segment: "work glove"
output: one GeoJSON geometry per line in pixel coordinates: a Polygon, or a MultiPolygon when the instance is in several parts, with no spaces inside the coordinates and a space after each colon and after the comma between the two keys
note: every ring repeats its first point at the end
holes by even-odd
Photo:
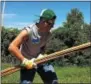
{"type": "Polygon", "coordinates": [[[40,59],[47,55],[48,54],[39,54],[37,58],[38,59],[40,59]]]}
{"type": "Polygon", "coordinates": [[[28,69],[36,68],[37,66],[38,65],[34,62],[35,60],[35,58],[33,58],[30,60],[29,60],[25,58],[24,59],[22,62],[21,66],[26,67],[28,69]]]}

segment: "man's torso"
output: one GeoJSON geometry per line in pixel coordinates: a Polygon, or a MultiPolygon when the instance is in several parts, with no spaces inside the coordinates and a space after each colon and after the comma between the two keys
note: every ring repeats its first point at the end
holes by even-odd
{"type": "Polygon", "coordinates": [[[23,29],[26,29],[28,31],[29,35],[27,39],[23,41],[25,42],[22,43],[20,50],[21,48],[21,52],[26,58],[30,59],[34,57],[37,57],[41,50],[41,46],[42,48],[46,43],[48,39],[50,34],[48,33],[50,32],[46,33],[38,32],[38,29],[36,25],[34,24],[31,25],[23,29]]]}

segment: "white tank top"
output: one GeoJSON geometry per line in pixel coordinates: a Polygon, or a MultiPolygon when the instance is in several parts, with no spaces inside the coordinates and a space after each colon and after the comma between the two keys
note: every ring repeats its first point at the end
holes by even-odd
{"type": "Polygon", "coordinates": [[[34,24],[33,24],[29,26],[24,28],[26,31],[27,29],[28,35],[29,33],[28,39],[24,41],[20,47],[21,52],[24,56],[25,57],[29,59],[34,58],[35,56],[35,58],[40,54],[41,48],[41,47],[45,46],[47,42],[50,35],[49,31],[48,33],[46,33],[38,32],[38,27],[34,24]]]}

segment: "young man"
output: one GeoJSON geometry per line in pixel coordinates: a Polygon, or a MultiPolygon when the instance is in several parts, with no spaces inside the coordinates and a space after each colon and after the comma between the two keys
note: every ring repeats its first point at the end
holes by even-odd
{"type": "Polygon", "coordinates": [[[34,78],[34,77],[36,70],[42,79],[44,83],[45,84],[58,84],[57,78],[56,74],[52,65],[45,63],[46,64],[37,65],[37,68],[35,68],[36,64],[34,63],[34,59],[40,56],[44,56],[43,55],[42,53],[47,42],[49,37],[50,37],[50,29],[53,27],[56,17],[55,13],[51,10],[49,9],[45,9],[44,11],[43,9],[40,15],[40,18],[38,23],[36,23],[24,28],[20,33],[12,42],[9,47],[9,51],[21,61],[21,66],[22,66],[24,67],[20,70],[21,84],[32,84],[32,82],[34,78]],[[19,48],[20,46],[20,50],[19,48]]]}

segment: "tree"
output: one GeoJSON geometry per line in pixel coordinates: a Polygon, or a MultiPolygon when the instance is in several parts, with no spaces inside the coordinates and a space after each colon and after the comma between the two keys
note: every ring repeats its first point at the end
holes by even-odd
{"type": "Polygon", "coordinates": [[[67,18],[65,23],[64,21],[64,27],[69,28],[73,28],[71,26],[75,24],[75,23],[79,23],[80,25],[84,23],[84,18],[82,12],[80,12],[77,8],[73,8],[73,10],[72,8],[70,13],[68,13],[67,18]]]}
{"type": "MultiPolygon", "coordinates": [[[[52,30],[52,35],[50,41],[48,43],[47,50],[45,50],[49,53],[52,53],[59,50],[67,49],[67,48],[82,44],[83,43],[84,43],[88,42],[91,36],[90,32],[91,30],[91,25],[89,25],[85,23],[84,22],[84,18],[82,12],[81,12],[76,8],[74,9],[72,9],[70,13],[68,13],[67,17],[66,22],[64,22],[62,27],[60,27],[57,29],[53,31],[52,30]]],[[[81,52],[83,51],[79,51],[76,53],[74,53],[66,57],[69,57],[67,58],[64,57],[53,62],[55,63],[53,64],[57,64],[61,66],[68,65],[80,65],[78,66],[87,65],[85,64],[89,65],[90,64],[89,57],[90,59],[90,54],[87,54],[91,51],[87,51],[81,52]]]]}
{"type": "Polygon", "coordinates": [[[1,44],[2,42],[1,49],[1,61],[4,62],[9,62],[9,60],[14,58],[13,55],[11,59],[11,56],[8,50],[8,47],[11,41],[16,37],[19,32],[19,30],[14,28],[8,28],[2,27],[1,36],[1,44]]]}

